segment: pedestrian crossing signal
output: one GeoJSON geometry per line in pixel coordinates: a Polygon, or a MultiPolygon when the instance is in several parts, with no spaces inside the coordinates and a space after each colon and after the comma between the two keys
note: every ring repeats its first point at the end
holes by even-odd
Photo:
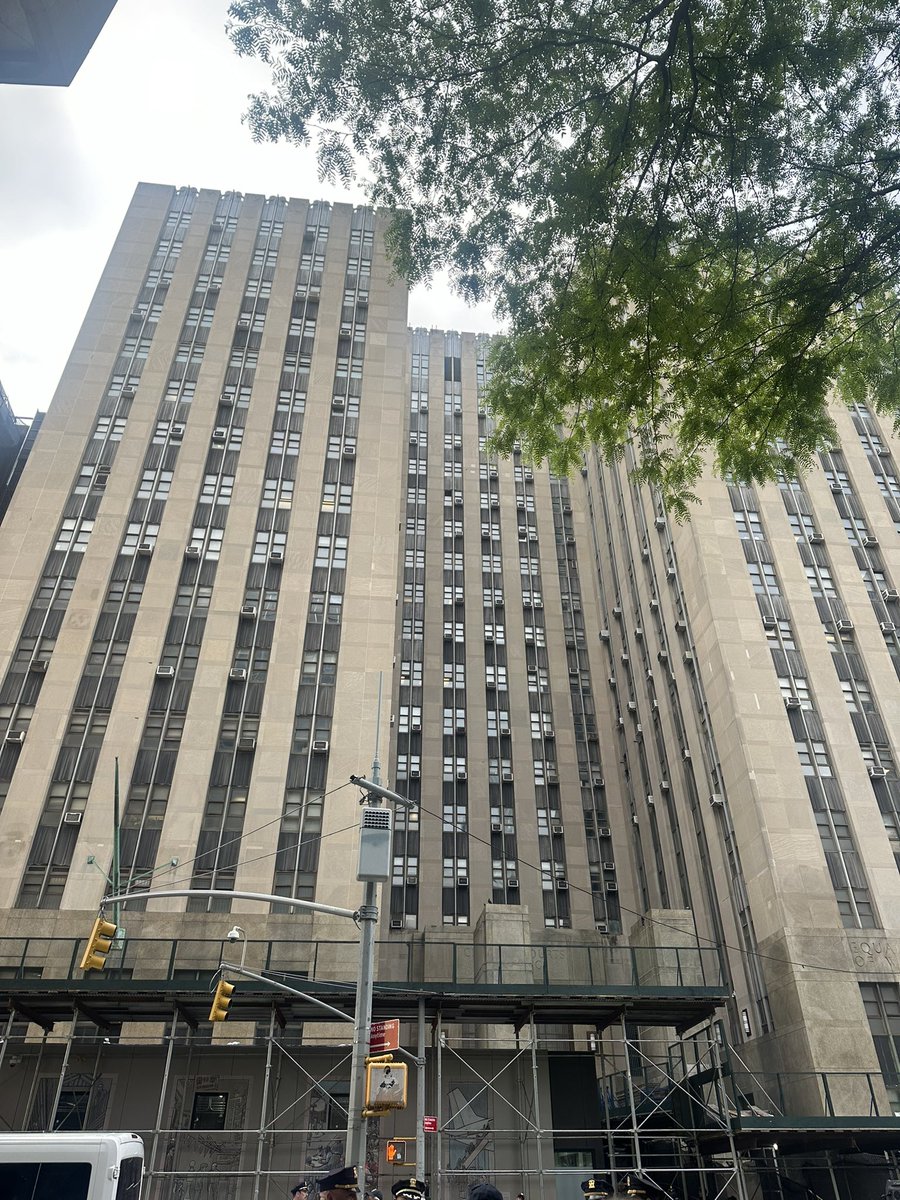
{"type": "Polygon", "coordinates": [[[386,1144],[386,1161],[392,1165],[403,1165],[412,1160],[407,1157],[407,1143],[405,1139],[389,1139],[386,1144]]]}

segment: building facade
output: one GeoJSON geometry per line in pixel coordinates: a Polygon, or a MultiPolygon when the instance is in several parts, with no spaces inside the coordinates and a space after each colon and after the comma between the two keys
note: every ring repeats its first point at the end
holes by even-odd
{"type": "MultiPolygon", "coordinates": [[[[255,992],[215,1036],[197,1017],[228,926],[240,920],[249,965],[314,981],[338,995],[355,978],[356,932],[336,917],[292,908],[290,898],[355,907],[359,791],[348,782],[380,755],[393,787],[417,803],[394,814],[392,880],[382,888],[377,1001],[428,1057],[427,1095],[441,1132],[415,1159],[448,1197],[475,1175],[575,1198],[584,1170],[644,1168],[674,1195],[769,1195],[789,1175],[831,1197],[880,1195],[900,1104],[900,793],[894,732],[900,712],[900,487],[891,432],[862,406],[838,414],[843,442],[812,477],[760,490],[706,479],[690,524],[672,524],[655,495],[630,482],[631,455],[611,467],[592,456],[572,479],[487,455],[487,338],[406,328],[406,291],[390,277],[379,217],[347,206],[140,184],[0,533],[0,800],[2,992],[9,1009],[0,1073],[18,1071],[0,1110],[13,1129],[122,1121],[149,1134],[152,1196],[200,1193],[227,1174],[232,1195],[281,1194],[291,1172],[321,1173],[341,1154],[341,1032],[255,992]],[[124,889],[147,894],[119,914],[125,929],[104,980],[83,980],[74,963],[114,871],[124,889]],[[151,900],[164,887],[283,895],[271,912],[228,895],[151,900]],[[273,1106],[289,1092],[291,1113],[279,1127],[273,1106]]],[[[412,1110],[371,1134],[375,1165],[385,1135],[417,1136],[412,1110]]]]}

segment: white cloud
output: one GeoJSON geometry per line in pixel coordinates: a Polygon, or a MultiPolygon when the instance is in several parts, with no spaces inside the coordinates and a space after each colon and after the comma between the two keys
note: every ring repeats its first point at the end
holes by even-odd
{"type": "MultiPolygon", "coordinates": [[[[237,57],[225,33],[228,0],[119,0],[70,89],[0,88],[4,112],[0,141],[0,248],[4,285],[0,295],[0,376],[15,411],[24,416],[47,406],[137,181],[361,202],[362,191],[347,192],[319,183],[312,151],[285,145],[255,145],[241,119],[249,94],[267,86],[267,73],[261,64],[237,57]]],[[[439,279],[431,289],[415,289],[410,306],[410,324],[465,329],[495,328],[487,306],[469,310],[439,279]]]]}

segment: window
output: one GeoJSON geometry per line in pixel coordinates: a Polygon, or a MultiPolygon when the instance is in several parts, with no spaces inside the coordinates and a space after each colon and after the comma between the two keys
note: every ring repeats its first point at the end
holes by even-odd
{"type": "Polygon", "coordinates": [[[228,1093],[218,1092],[195,1092],[192,1110],[190,1128],[194,1130],[223,1130],[226,1126],[226,1119],[228,1100],[228,1093]]]}

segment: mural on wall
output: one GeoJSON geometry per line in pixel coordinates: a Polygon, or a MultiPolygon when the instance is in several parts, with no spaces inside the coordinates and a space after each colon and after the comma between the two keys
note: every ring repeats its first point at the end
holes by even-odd
{"type": "Polygon", "coordinates": [[[168,1126],[161,1166],[162,1170],[177,1173],[170,1177],[162,1194],[175,1200],[234,1200],[237,1193],[238,1180],[227,1176],[240,1169],[244,1138],[234,1131],[244,1129],[250,1082],[248,1078],[198,1075],[175,1080],[169,1112],[168,1126]],[[215,1097],[216,1103],[197,1104],[200,1097],[215,1097]]]}
{"type": "Polygon", "coordinates": [[[27,1127],[29,1132],[48,1131],[70,1131],[104,1129],[112,1086],[112,1077],[92,1074],[69,1068],[60,1087],[59,1074],[42,1078],[38,1082],[27,1127]]]}
{"type": "Polygon", "coordinates": [[[489,1148],[493,1139],[488,1108],[488,1092],[483,1083],[460,1083],[450,1089],[447,1097],[450,1116],[445,1125],[448,1135],[448,1167],[452,1170],[487,1171],[491,1165],[491,1154],[489,1148]]]}
{"type": "Polygon", "coordinates": [[[310,1097],[307,1112],[307,1125],[309,1132],[304,1160],[305,1169],[318,1175],[327,1174],[343,1165],[344,1150],[347,1122],[347,1108],[349,1101],[349,1084],[345,1081],[323,1080],[310,1097]]]}

